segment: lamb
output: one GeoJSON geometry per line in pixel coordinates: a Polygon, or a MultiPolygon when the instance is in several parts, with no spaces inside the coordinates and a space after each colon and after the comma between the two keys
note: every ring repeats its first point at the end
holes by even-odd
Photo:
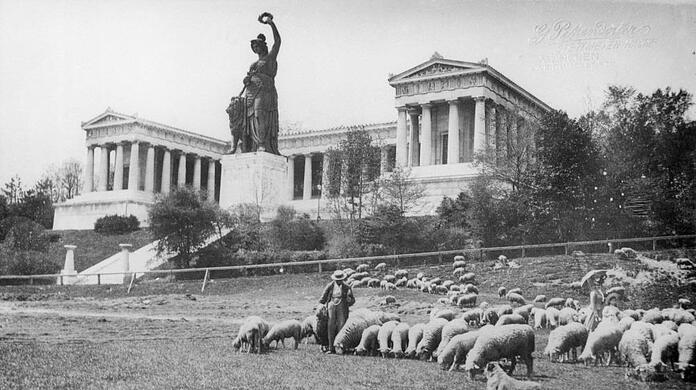
{"type": "Polygon", "coordinates": [[[547,323],[546,310],[539,308],[533,308],[531,312],[532,317],[533,315],[534,321],[534,329],[540,329],[545,328],[547,327],[547,323]]]}
{"type": "Polygon", "coordinates": [[[569,307],[565,307],[559,311],[558,324],[562,326],[572,322],[577,322],[577,312],[573,309],[569,307]]]}
{"type": "Polygon", "coordinates": [[[378,333],[378,337],[379,351],[382,357],[385,358],[387,357],[391,349],[390,342],[392,333],[398,324],[398,321],[390,321],[383,324],[380,328],[378,333]]]}
{"type": "Polygon", "coordinates": [[[566,307],[572,308],[576,310],[577,310],[581,307],[580,306],[578,301],[571,298],[567,298],[564,305],[566,307]]]}
{"type": "Polygon", "coordinates": [[[692,380],[696,371],[696,355],[695,351],[696,347],[696,327],[691,325],[681,324],[678,333],[680,337],[678,344],[679,360],[678,367],[681,372],[682,379],[687,380],[692,380]]]}
{"type": "Polygon", "coordinates": [[[269,324],[263,319],[257,316],[251,316],[246,318],[240,328],[237,336],[233,342],[233,346],[239,350],[244,345],[248,345],[247,353],[255,350],[259,353],[261,353],[262,345],[262,341],[268,332],[269,328],[269,324]]]}
{"type": "Polygon", "coordinates": [[[456,335],[465,333],[469,331],[469,327],[467,321],[460,319],[456,319],[444,325],[441,334],[440,342],[436,350],[432,354],[433,359],[436,359],[439,355],[444,349],[448,342],[456,335]]]}
{"type": "Polygon", "coordinates": [[[676,332],[672,331],[671,332],[663,335],[656,339],[652,347],[652,351],[650,363],[651,366],[655,367],[669,363],[673,370],[674,368],[674,362],[679,362],[679,352],[678,345],[680,337],[676,332]]]}
{"type": "Polygon", "coordinates": [[[560,362],[568,361],[572,351],[573,361],[577,360],[577,347],[582,348],[586,343],[588,336],[587,328],[582,324],[576,322],[572,322],[566,325],[560,326],[553,330],[549,335],[548,342],[544,352],[552,362],[560,355],[560,362]]]}
{"type": "Polygon", "coordinates": [[[449,341],[438,356],[437,361],[441,369],[444,370],[454,371],[462,363],[463,363],[468,353],[473,347],[477,339],[481,333],[490,331],[493,327],[492,325],[487,325],[478,330],[456,335],[449,341]]]}
{"type": "Polygon", "coordinates": [[[481,333],[466,358],[465,369],[472,380],[475,375],[475,371],[479,370],[489,362],[506,358],[511,361],[510,374],[514,371],[518,355],[524,361],[527,367],[527,374],[530,378],[533,373],[533,359],[532,354],[535,347],[535,339],[533,329],[528,325],[522,325],[514,324],[498,327],[481,333]]]}
{"type": "Polygon", "coordinates": [[[632,328],[625,332],[622,336],[618,346],[620,357],[629,367],[637,367],[648,363],[647,358],[650,355],[652,342],[646,336],[646,335],[637,328],[632,327],[632,328]]]}
{"type": "MultiPolygon", "coordinates": [[[[598,325],[596,329],[589,334],[584,348],[579,360],[584,361],[587,366],[592,359],[597,365],[597,362],[601,361],[605,352],[609,352],[613,354],[613,351],[617,348],[622,336],[622,333],[618,326],[618,321],[612,320],[603,320],[598,325]]],[[[608,366],[612,359],[610,358],[607,363],[608,366]]]]}
{"type": "Polygon", "coordinates": [[[383,301],[385,305],[394,304],[396,303],[396,299],[395,297],[391,295],[386,295],[388,296],[385,296],[383,301]]]}
{"type": "Polygon", "coordinates": [[[416,347],[416,356],[422,360],[426,360],[430,358],[432,353],[437,347],[441,339],[442,329],[449,321],[443,318],[435,318],[423,327],[423,337],[416,347]]]}
{"type": "Polygon", "coordinates": [[[403,351],[408,347],[408,335],[410,331],[410,327],[408,323],[400,322],[392,332],[391,337],[391,343],[392,347],[391,351],[391,355],[396,358],[401,358],[405,355],[403,351]]]}
{"type": "Polygon", "coordinates": [[[405,351],[405,356],[408,358],[414,358],[416,354],[416,349],[423,336],[423,330],[426,325],[422,323],[418,323],[410,328],[408,332],[408,345],[405,351]]]}
{"type": "Polygon", "coordinates": [[[545,305],[545,309],[547,309],[550,307],[560,307],[564,305],[565,304],[565,300],[564,299],[559,297],[557,297],[550,299],[545,305]]]}
{"type": "Polygon", "coordinates": [[[476,305],[476,301],[479,295],[471,293],[470,294],[466,294],[462,295],[457,298],[457,306],[462,307],[468,306],[472,307],[476,305]]]}
{"type": "Polygon", "coordinates": [[[502,298],[507,295],[507,289],[504,287],[502,286],[498,288],[498,294],[500,298],[502,298]]]}
{"type": "Polygon", "coordinates": [[[559,325],[559,321],[560,311],[554,307],[547,307],[546,310],[546,315],[548,327],[553,328],[557,327],[559,325]]]}
{"type": "Polygon", "coordinates": [[[498,321],[496,322],[495,326],[498,327],[511,324],[527,324],[527,320],[525,320],[525,318],[518,314],[507,314],[499,317],[498,321]]]}
{"type": "Polygon", "coordinates": [[[362,356],[366,355],[373,356],[378,352],[378,334],[380,329],[380,325],[375,324],[370,326],[363,331],[361,337],[359,345],[356,347],[355,352],[356,355],[362,356]]]}
{"type": "Polygon", "coordinates": [[[535,297],[533,301],[535,303],[541,303],[546,302],[547,298],[546,299],[546,295],[540,294],[535,297]]]}
{"type": "Polygon", "coordinates": [[[498,362],[492,362],[487,364],[484,373],[487,379],[487,389],[498,389],[521,390],[539,390],[542,388],[539,383],[530,381],[522,381],[511,377],[503,370],[498,362]]]}
{"type": "Polygon", "coordinates": [[[462,314],[459,318],[465,321],[470,325],[473,326],[477,326],[480,324],[483,313],[483,310],[480,308],[475,308],[467,311],[462,314]]]}

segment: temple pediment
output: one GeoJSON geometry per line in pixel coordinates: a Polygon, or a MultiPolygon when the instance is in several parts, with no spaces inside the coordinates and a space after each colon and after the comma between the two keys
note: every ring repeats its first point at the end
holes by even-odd
{"type": "Polygon", "coordinates": [[[105,112],[81,124],[83,129],[103,126],[108,125],[120,124],[128,122],[132,122],[135,118],[134,117],[112,111],[108,108],[105,112]]]}
{"type": "Polygon", "coordinates": [[[392,85],[426,78],[430,78],[442,76],[447,76],[473,72],[485,69],[485,65],[481,64],[459,61],[445,59],[438,56],[434,56],[430,60],[417,66],[389,78],[389,83],[392,85]]]}

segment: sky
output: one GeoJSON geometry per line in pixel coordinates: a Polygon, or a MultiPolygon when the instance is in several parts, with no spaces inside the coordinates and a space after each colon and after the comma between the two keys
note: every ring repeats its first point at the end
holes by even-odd
{"type": "Polygon", "coordinates": [[[230,139],[226,109],[230,97],[239,94],[245,74],[255,58],[248,41],[261,32],[272,42],[271,28],[256,21],[260,12],[272,12],[282,38],[276,79],[281,126],[311,130],[347,125],[396,121],[394,90],[387,81],[390,74],[397,74],[428,60],[436,51],[448,59],[476,62],[486,58],[491,66],[551,106],[577,116],[600,106],[608,84],[628,85],[644,93],[667,87],[696,92],[696,1],[648,2],[400,0],[299,1],[113,0],[0,0],[0,185],[18,174],[26,185],[32,185],[51,166],[71,158],[86,160],[85,134],[80,124],[110,109],[220,139],[230,139]]]}

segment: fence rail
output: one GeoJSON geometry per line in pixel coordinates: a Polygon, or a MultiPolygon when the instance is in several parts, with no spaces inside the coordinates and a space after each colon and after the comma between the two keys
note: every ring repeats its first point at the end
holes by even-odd
{"type": "Polygon", "coordinates": [[[277,269],[286,267],[317,266],[317,272],[323,272],[325,266],[345,264],[381,262],[390,262],[399,267],[402,260],[437,258],[437,263],[442,263],[444,256],[453,255],[471,255],[482,259],[486,253],[505,253],[520,251],[521,257],[525,257],[526,252],[530,250],[541,249],[563,248],[566,255],[571,253],[572,249],[602,245],[607,247],[609,253],[613,253],[613,248],[623,244],[647,242],[652,242],[652,250],[657,250],[657,242],[695,239],[692,245],[696,246],[696,234],[690,235],[680,235],[616,239],[525,245],[478,248],[430,252],[347,258],[290,262],[197,268],[136,271],[107,272],[72,275],[54,274],[24,275],[0,275],[0,280],[28,280],[30,285],[37,279],[44,279],[53,280],[62,285],[65,278],[75,278],[96,276],[99,285],[102,276],[113,275],[128,275],[130,280],[129,292],[137,275],[168,275],[192,273],[204,273],[202,291],[210,278],[211,273],[215,271],[246,271],[258,269],[277,269]]]}

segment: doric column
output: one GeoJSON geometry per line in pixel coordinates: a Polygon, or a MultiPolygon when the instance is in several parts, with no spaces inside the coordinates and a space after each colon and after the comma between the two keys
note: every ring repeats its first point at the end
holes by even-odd
{"type": "Polygon", "coordinates": [[[493,102],[488,109],[489,109],[487,116],[488,121],[487,132],[488,139],[486,147],[497,157],[496,149],[497,147],[497,113],[496,104],[493,102]]]}
{"type": "Polygon", "coordinates": [[[161,183],[161,191],[163,194],[167,194],[170,192],[171,182],[171,152],[165,148],[163,156],[162,172],[161,183]]]}
{"type": "Polygon", "coordinates": [[[410,157],[409,166],[418,166],[420,161],[419,152],[419,122],[418,118],[419,114],[413,112],[409,113],[411,126],[410,133],[410,151],[409,155],[410,157]]]}
{"type": "Polygon", "coordinates": [[[380,173],[381,175],[385,174],[388,170],[388,148],[390,147],[385,145],[380,148],[380,173]]]}
{"type": "Polygon", "coordinates": [[[459,107],[458,100],[454,100],[448,101],[449,105],[448,135],[448,152],[447,156],[448,164],[455,164],[459,163],[460,150],[459,133],[459,107]]]}
{"type": "Polygon", "coordinates": [[[92,192],[94,188],[94,146],[88,146],[87,150],[87,154],[85,172],[85,176],[84,193],[92,192]]]}
{"type": "Polygon", "coordinates": [[[306,200],[311,199],[312,185],[312,155],[308,153],[305,157],[304,173],[303,194],[303,199],[306,200]]]}
{"type": "Polygon", "coordinates": [[[397,107],[398,115],[397,119],[396,138],[396,165],[402,167],[407,165],[407,125],[406,116],[407,114],[406,107],[397,107]]]}
{"type": "Polygon", "coordinates": [[[155,192],[155,146],[151,144],[147,146],[147,156],[145,159],[145,192],[155,192]]]}
{"type": "Polygon", "coordinates": [[[101,156],[100,171],[98,187],[98,191],[106,191],[108,187],[109,169],[109,150],[107,145],[102,145],[100,148],[101,156]]]}
{"type": "Polygon", "coordinates": [[[420,161],[419,165],[422,166],[431,165],[432,147],[432,132],[431,109],[431,104],[425,104],[421,106],[422,108],[422,118],[420,126],[420,139],[421,143],[420,152],[420,161]]]}
{"type": "Polygon", "coordinates": [[[186,153],[182,151],[179,157],[178,175],[177,186],[180,188],[184,188],[186,184],[186,153]]]}
{"type": "Polygon", "coordinates": [[[134,141],[131,145],[129,174],[128,189],[132,191],[136,191],[139,190],[140,173],[139,162],[139,145],[138,141],[134,141]]]}
{"type": "Polygon", "coordinates": [[[193,183],[193,188],[196,190],[200,190],[201,182],[201,157],[197,155],[196,154],[194,162],[193,183]]]}
{"type": "Polygon", "coordinates": [[[474,154],[485,152],[487,142],[486,127],[486,114],[485,97],[479,96],[474,98],[475,102],[474,127],[474,144],[473,148],[474,154]]]}
{"type": "Polygon", "coordinates": [[[213,159],[209,159],[208,167],[207,186],[207,199],[211,202],[215,200],[215,188],[216,166],[216,161],[213,159]]]}
{"type": "Polygon", "coordinates": [[[123,144],[119,142],[116,146],[115,156],[114,177],[113,190],[118,191],[123,189],[123,166],[124,168],[123,144]]]}
{"type": "Polygon", "coordinates": [[[325,192],[330,180],[329,177],[330,161],[329,154],[325,152],[324,151],[322,158],[322,183],[321,196],[324,197],[327,195],[325,192]]]}
{"type": "Polygon", "coordinates": [[[289,156],[287,157],[288,161],[288,184],[289,200],[293,200],[294,198],[294,156],[289,156]]]}

